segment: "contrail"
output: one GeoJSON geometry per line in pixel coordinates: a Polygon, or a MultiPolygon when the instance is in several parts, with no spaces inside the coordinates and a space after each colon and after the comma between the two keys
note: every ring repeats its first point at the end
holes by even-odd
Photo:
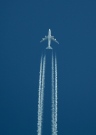
{"type": "Polygon", "coordinates": [[[58,133],[57,128],[57,110],[58,112],[57,107],[58,102],[57,93],[58,95],[57,90],[57,63],[56,54],[55,57],[55,135],[57,135],[57,131],[58,133]]]}
{"type": "Polygon", "coordinates": [[[55,66],[54,63],[54,58],[52,53],[52,135],[57,135],[57,60],[55,55],[55,66]]]}
{"type": "MultiPolygon", "coordinates": [[[[43,119],[43,113],[44,99],[44,95],[45,79],[45,73],[46,59],[46,55],[45,55],[41,57],[40,66],[39,81],[38,97],[38,116],[37,131],[37,135],[42,135],[42,131],[43,119]]],[[[56,54],[55,56],[53,52],[52,55],[52,135],[57,135],[57,114],[58,108],[57,103],[58,105],[58,100],[57,93],[58,95],[57,90],[57,61],[56,54]]]]}
{"type": "Polygon", "coordinates": [[[46,57],[45,55],[43,59],[41,56],[40,69],[39,82],[38,98],[38,121],[37,126],[38,130],[37,128],[37,134],[40,135],[42,134],[42,121],[43,117],[42,119],[43,115],[43,104],[44,100],[43,102],[44,98],[44,85],[45,81],[44,83],[45,79],[45,69],[46,57]]]}
{"type": "MultiPolygon", "coordinates": [[[[44,56],[43,65],[43,69],[42,78],[42,82],[41,95],[41,130],[42,130],[42,126],[43,114],[43,110],[44,98],[44,91],[45,79],[45,68],[46,60],[46,56],[44,56]]],[[[41,132],[42,132],[43,131],[41,131],[41,132]]],[[[40,133],[40,135],[41,135],[41,134],[40,133]]]]}
{"type": "Polygon", "coordinates": [[[37,127],[38,125],[37,129],[38,135],[42,134],[41,133],[41,90],[42,86],[41,88],[42,82],[42,56],[41,59],[40,66],[39,79],[39,83],[38,96],[38,120],[37,127]]]}
{"type": "Polygon", "coordinates": [[[55,126],[54,128],[55,124],[55,113],[54,100],[54,64],[53,53],[52,56],[52,135],[54,135],[55,131],[54,132],[55,128],[55,126]]]}

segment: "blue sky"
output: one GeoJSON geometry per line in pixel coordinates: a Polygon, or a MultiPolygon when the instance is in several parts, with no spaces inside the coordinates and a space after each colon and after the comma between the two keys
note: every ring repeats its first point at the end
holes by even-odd
{"type": "MultiPolygon", "coordinates": [[[[63,135],[96,135],[96,1],[82,0],[84,1],[70,0],[59,1],[49,0],[33,1],[21,0],[13,1],[1,0],[0,3],[0,118],[0,135],[36,135],[37,127],[37,117],[38,89],[39,69],[40,59],[42,52],[45,48],[47,46],[47,42],[40,44],[41,38],[48,34],[47,33],[49,28],[52,30],[52,35],[56,37],[60,44],[51,43],[57,55],[58,65],[58,134],[63,135]]],[[[46,135],[48,130],[46,126],[46,135]]]]}

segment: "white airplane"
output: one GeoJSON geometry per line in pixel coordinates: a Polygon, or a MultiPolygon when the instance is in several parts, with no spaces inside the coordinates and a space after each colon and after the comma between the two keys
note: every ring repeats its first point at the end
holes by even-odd
{"type": "Polygon", "coordinates": [[[52,49],[51,45],[50,47],[51,43],[51,39],[52,40],[59,44],[59,42],[53,37],[55,36],[51,36],[51,30],[49,28],[48,34],[49,35],[44,37],[46,38],[41,38],[43,39],[39,42],[42,42],[48,39],[48,47],[45,49],[52,49]]]}

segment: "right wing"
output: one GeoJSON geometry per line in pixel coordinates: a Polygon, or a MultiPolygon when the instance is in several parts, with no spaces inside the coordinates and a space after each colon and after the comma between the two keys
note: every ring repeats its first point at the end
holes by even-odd
{"type": "Polygon", "coordinates": [[[55,37],[51,37],[52,40],[59,44],[59,42],[55,39],[53,38],[55,37]]]}
{"type": "Polygon", "coordinates": [[[39,41],[42,42],[46,40],[47,38],[48,40],[48,36],[44,36],[46,37],[41,39],[43,40],[39,41]]]}

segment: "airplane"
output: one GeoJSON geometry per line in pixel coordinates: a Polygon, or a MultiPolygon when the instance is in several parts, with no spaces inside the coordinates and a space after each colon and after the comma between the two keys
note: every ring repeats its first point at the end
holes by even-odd
{"type": "Polygon", "coordinates": [[[43,39],[39,42],[42,42],[48,39],[48,47],[45,49],[52,49],[51,44],[51,40],[52,40],[59,44],[59,42],[53,37],[55,36],[51,36],[51,29],[49,29],[48,34],[49,35],[44,37],[46,38],[41,38],[43,39]]]}

